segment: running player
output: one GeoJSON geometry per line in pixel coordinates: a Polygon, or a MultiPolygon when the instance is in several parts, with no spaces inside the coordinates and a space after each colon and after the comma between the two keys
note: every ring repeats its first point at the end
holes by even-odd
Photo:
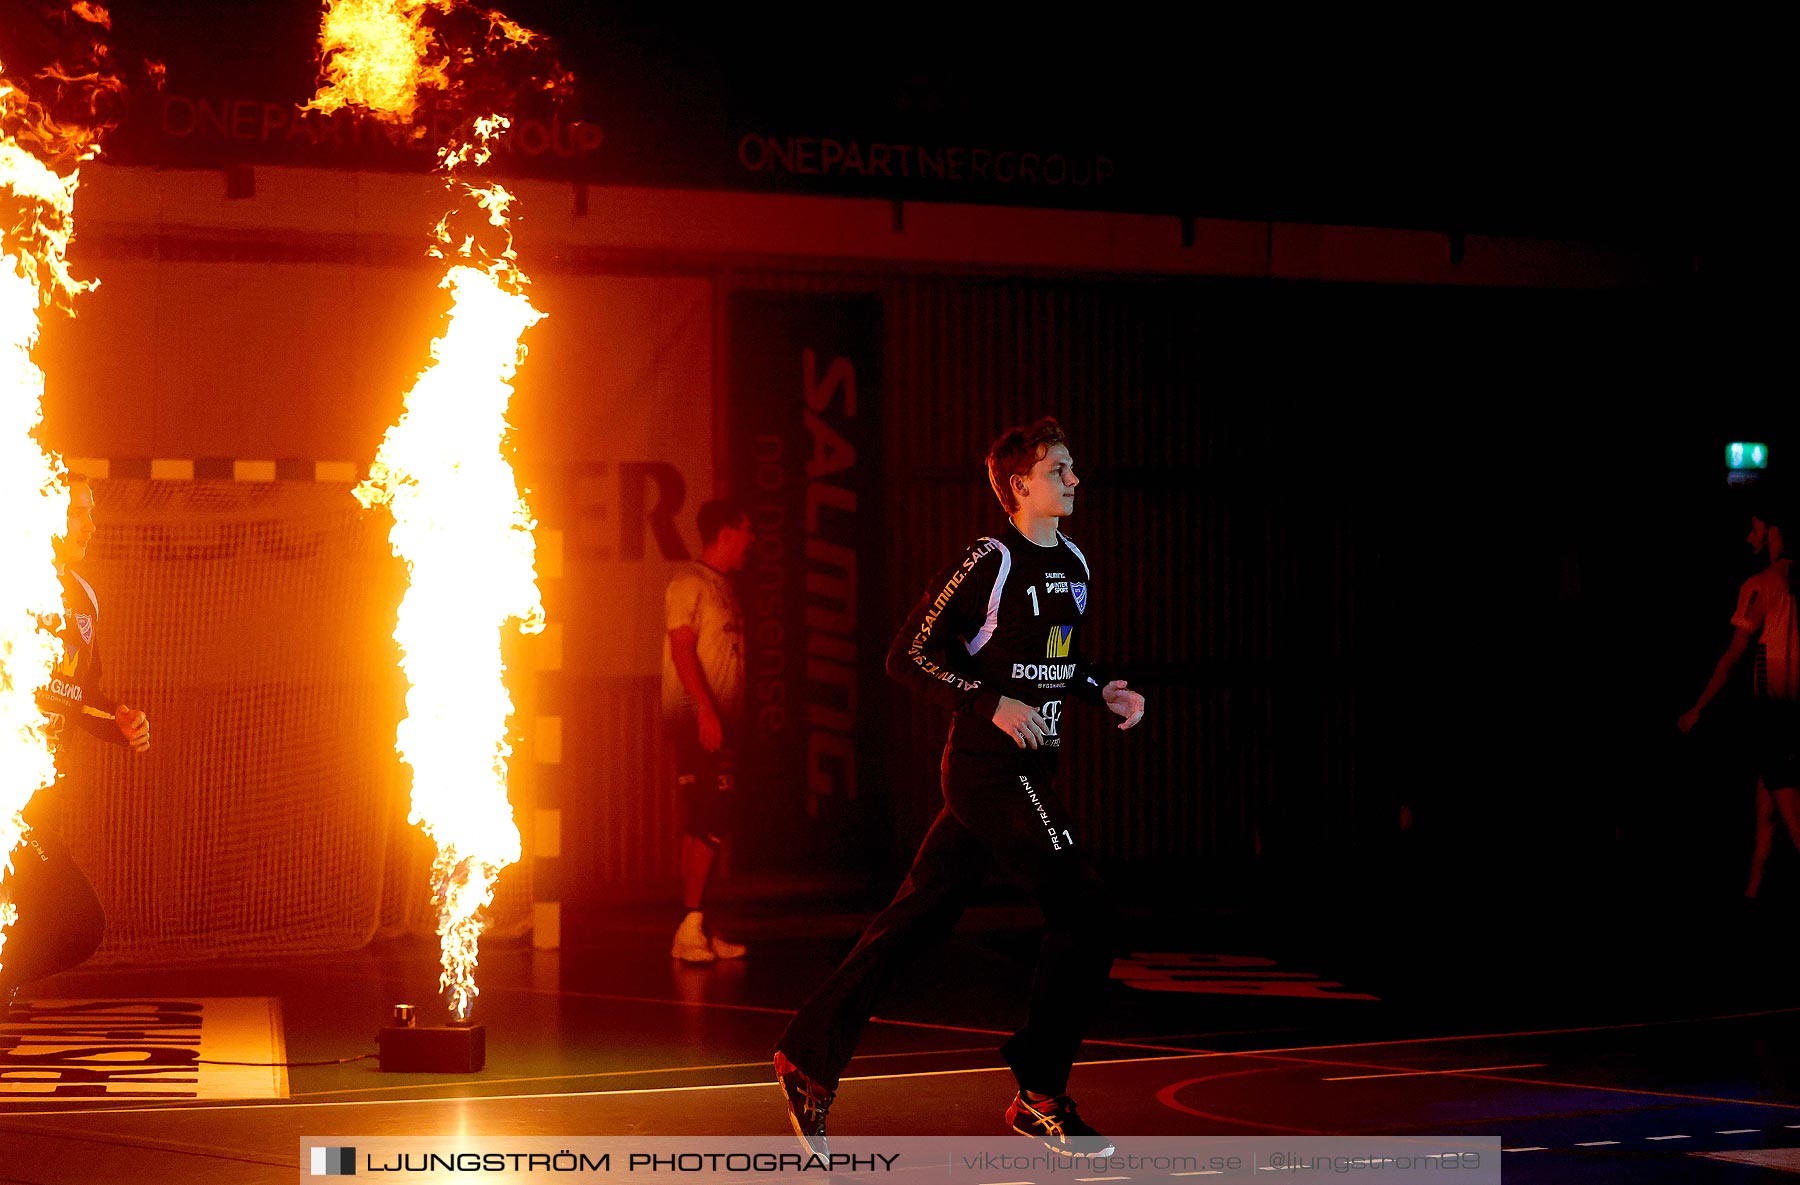
{"type": "Polygon", "coordinates": [[[1000,1048],[1019,1086],[1005,1114],[1011,1127],[1059,1152],[1104,1155],[1113,1146],[1081,1118],[1066,1091],[1072,1063],[1108,978],[1111,962],[1109,910],[1072,819],[1052,783],[1063,733],[1063,707],[1069,696],[1105,706],[1129,729],[1142,719],[1145,700],[1122,680],[1105,681],[1083,655],[1091,576],[1086,558],[1058,527],[1073,511],[1078,481],[1062,427],[1049,417],[1002,434],[987,454],[988,480],[1011,521],[995,535],[978,540],[934,579],[891,645],[886,668],[895,679],[955,712],[940,766],[944,803],[893,902],[872,922],[848,957],[801,1009],[778,1042],[774,1063],[795,1131],[814,1152],[826,1151],[826,1115],[881,988],[926,944],[947,936],[991,863],[1031,890],[1043,910],[1045,927],[1025,1025],[1000,1048]]]}
{"type": "MultiPolygon", "coordinates": [[[[72,473],[66,477],[69,493],[66,531],[55,543],[55,556],[63,591],[64,610],[59,631],[64,653],[48,685],[38,692],[39,707],[48,715],[52,735],[65,734],[69,721],[98,738],[144,754],[151,747],[148,717],[100,689],[102,670],[99,651],[99,608],[93,588],[69,566],[85,559],[95,530],[93,489],[84,474],[72,473]]],[[[20,914],[6,945],[4,966],[0,966],[0,1016],[20,986],[76,966],[90,956],[104,937],[105,915],[89,881],[69,855],[64,843],[45,828],[27,829],[22,844],[11,853],[13,868],[5,887],[20,914]]]]}

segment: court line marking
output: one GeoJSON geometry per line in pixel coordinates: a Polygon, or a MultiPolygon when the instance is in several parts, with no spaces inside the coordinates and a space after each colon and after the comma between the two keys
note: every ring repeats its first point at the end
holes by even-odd
{"type": "MultiPolygon", "coordinates": [[[[1168,1053],[1180,1057],[1209,1056],[1249,1056],[1362,1048],[1382,1048],[1403,1045],[1443,1043],[1615,1031],[1762,1018],[1800,1013],[1800,1006],[1735,1013],[1601,1025],[1410,1038],[1238,1051],[1200,1050],[1132,1041],[1086,1038],[1085,1044],[1168,1053]]],[[[793,1017],[797,1010],[755,1005],[708,1001],[685,1001],[662,998],[496,985],[483,988],[492,995],[509,994],[650,1004],[686,1008],[709,1008],[793,1017]]],[[[1010,1038],[1011,1031],[874,1017],[868,1022],[1010,1038]]],[[[351,972],[322,968],[307,973],[329,978],[366,979],[351,972]]],[[[1105,1062],[1091,1062],[1082,1064],[1112,1064],[1105,1062]]]]}
{"type": "MultiPolygon", "coordinates": [[[[1503,1083],[1552,1087],[1565,1090],[1621,1093],[1636,1096],[1792,1110],[1800,1110],[1800,1103],[1794,1103],[1690,1094],[1547,1080],[1508,1077],[1484,1073],[1470,1073],[1469,1077],[1480,1080],[1503,1083]]],[[[1220,1076],[1207,1076],[1174,1083],[1158,1092],[1158,1099],[1173,1109],[1219,1121],[1305,1134],[1325,1134],[1309,1129],[1289,1128],[1200,1111],[1173,1100],[1174,1092],[1220,1076]]],[[[1332,1063],[1310,1059],[1269,1057],[1275,1061],[1289,1061],[1301,1065],[1349,1065],[1354,1063],[1332,1063]]],[[[1172,1061],[1183,1059],[1126,1059],[1122,1060],[1172,1061]]],[[[1117,1064],[1110,1062],[1088,1062],[1083,1065],[1117,1064]]],[[[1800,1129],[1799,1123],[1787,1127],[1800,1129]]]]}
{"type": "MultiPolygon", "coordinates": [[[[1621,1140],[1600,1140],[1572,1142],[1572,1147],[1582,1148],[1622,1146],[1621,1140]]],[[[1690,1134],[1671,1134],[1667,1135],[1641,1137],[1648,1142],[1657,1142],[1692,1139],[1690,1134]]],[[[1765,1130],[1758,1128],[1748,1129],[1725,1129],[1713,1133],[1722,1135],[1755,1134],[1765,1130]]],[[[1503,1148],[1502,1152],[1514,1152],[1550,1150],[1544,1147],[1531,1147],[1527,1148],[1503,1148]]],[[[1786,1125],[1792,1127],[1800,1127],[1800,1125],[1786,1125]]]]}
{"type": "MultiPolygon", "coordinates": [[[[611,993],[588,992],[505,986],[482,987],[484,992],[494,995],[505,993],[545,997],[584,999],[690,1008],[707,1008],[791,1017],[797,1015],[797,1010],[756,1005],[715,1001],[689,1001],[611,993]]],[[[1012,1031],[870,1016],[868,1023],[920,1028],[1006,1038],[1014,1035],[1012,1031]]],[[[1088,1044],[1180,1054],[1197,1052],[1187,1047],[1167,1046],[1133,1041],[1086,1038],[1088,1044]]],[[[330,977],[364,979],[349,972],[321,970],[315,974],[330,977]]]]}
{"type": "MultiPolygon", "coordinates": [[[[277,1102],[260,1105],[254,1102],[215,1104],[180,1103],[162,1107],[150,1106],[80,1110],[65,1108],[59,1111],[0,1112],[0,1130],[4,1130],[8,1120],[16,1116],[81,1114],[86,1115],[140,1113],[176,1110],[193,1111],[252,1109],[276,1109],[383,1106],[411,1104],[568,1100],[633,1095],[747,1089],[777,1089],[773,1076],[749,1082],[571,1092],[548,1094],[507,1094],[418,1099],[324,1101],[297,1103],[277,1102]]],[[[996,1066],[938,1071],[856,1076],[842,1079],[846,1082],[988,1073],[1012,1073],[1009,1066],[996,1066]]],[[[1151,1062],[1165,1059],[1143,1058],[1133,1060],[1151,1062]]]]}
{"type": "Polygon", "coordinates": [[[1775,1009],[1697,1017],[1683,1017],[1616,1024],[1426,1037],[1405,1038],[1383,1041],[1371,1041],[1246,1051],[1241,1054],[1299,1052],[1359,1048],[1379,1048],[1397,1045],[1424,1044],[1540,1036],[1563,1035],[1707,1023],[1719,1021],[1760,1018],[1800,1013],[1800,1006],[1775,1009]]]}
{"type": "MultiPolygon", "coordinates": [[[[327,1102],[273,1102],[216,1103],[183,1101],[158,1106],[30,1111],[0,1111],[0,1126],[13,1117],[143,1113],[174,1110],[195,1111],[238,1109],[286,1109],[300,1107],[339,1107],[483,1101],[535,1101],[767,1087],[766,1081],[541,1094],[515,1094],[327,1102]]],[[[1181,1051],[1173,1056],[1103,1059],[1074,1063],[1081,1066],[1103,1066],[1229,1057],[1263,1057],[1305,1064],[1309,1059],[1283,1059],[1274,1055],[1302,1052],[1528,1036],[1624,1030],[1800,1013],[1800,1006],[1717,1016],[1489,1034],[1401,1039],[1389,1041],[1346,1043],[1249,1051],[1181,1051]]],[[[1492,1078],[1499,1082],[1687,1100],[1800,1110],[1800,1103],[1785,1103],[1517,1078],[1492,1078]]],[[[842,1081],[876,1081],[963,1074],[1011,1072],[1007,1066],[854,1076],[842,1081]]],[[[1313,1062],[1317,1065],[1350,1065],[1355,1063],[1313,1062]]],[[[672,1004],[681,1002],[650,999],[646,1002],[672,1004]]],[[[538,993],[590,997],[594,994],[538,993]]],[[[602,996],[613,1000],[633,998],[602,996]]]]}
{"type": "MultiPolygon", "coordinates": [[[[1468,1078],[1492,1082],[1544,1086],[1575,1091],[1594,1091],[1660,1098],[1800,1110],[1800,1104],[1750,1099],[1728,1098],[1545,1080],[1525,1079],[1470,1070],[1464,1072],[1468,1078]]],[[[1222,1078],[1263,1071],[1250,1070],[1197,1077],[1169,1084],[1157,1092],[1156,1099],[1170,1109],[1219,1122],[1297,1134],[1326,1134],[1316,1130],[1273,1124],[1200,1110],[1181,1101],[1175,1096],[1188,1087],[1222,1078]]],[[[1237,1055],[1207,1054],[1194,1056],[1243,1056],[1298,1065],[1350,1067],[1388,1071],[1390,1067],[1261,1053],[1237,1055]]],[[[1119,1059],[1132,1061],[1151,1060],[1178,1061],[1182,1058],[1160,1059],[1119,1059]]],[[[1092,1061],[1082,1065],[1118,1064],[1110,1061],[1092,1061]]],[[[1344,1046],[1325,1046],[1319,1048],[1330,1049],[1344,1046]]]]}
{"type": "MultiPolygon", "coordinates": [[[[1621,1146],[1621,1140],[1596,1140],[1590,1141],[1572,1142],[1572,1147],[1583,1148],[1621,1146]]],[[[1657,1136],[1641,1137],[1647,1142],[1660,1142],[1693,1139],[1690,1134],[1670,1134],[1657,1136]]],[[[1728,1129],[1717,1131],[1713,1134],[1726,1135],[1749,1134],[1760,1133],[1763,1129],[1754,1128],[1750,1129],[1728,1129]]],[[[1541,1146],[1539,1147],[1504,1148],[1502,1152],[1518,1152],[1551,1150],[1541,1146]]],[[[1791,1127],[1800,1127],[1800,1125],[1787,1125],[1791,1127]]]]}
{"type": "Polygon", "coordinates": [[[1528,1085],[1553,1087],[1573,1091],[1592,1091],[1629,1094],[1652,1098],[1663,1098],[1687,1101],[1785,1109],[1791,1111],[1800,1110],[1800,1103],[1782,1102],[1744,1098],[1736,1098],[1672,1092],[1655,1091],[1636,1088],[1614,1087],[1592,1084],[1482,1075],[1492,1081],[1528,1085]]]}
{"type": "Polygon", "coordinates": [[[1231,1029],[1192,1033],[1153,1034],[1141,1037],[1119,1037],[1111,1040],[1122,1042],[1155,1041],[1159,1042],[1196,1039],[1226,1036],[1242,1036],[1304,1031],[1300,1026],[1278,1026],[1265,1028],[1231,1029]]]}
{"type": "MultiPolygon", "coordinates": [[[[271,1161],[264,1158],[267,1154],[261,1149],[239,1151],[172,1140],[129,1138],[103,1133],[51,1131],[28,1127],[24,1130],[32,1134],[76,1144],[96,1144],[117,1147],[139,1152],[151,1151],[261,1166],[270,1166],[292,1170],[293,1162],[285,1159],[271,1161]]],[[[9,1181],[13,1178],[0,1178],[9,1181]]]]}
{"type": "MultiPolygon", "coordinates": [[[[1800,1013],[1800,1006],[1773,1009],[1695,1017],[1683,1017],[1616,1024],[1393,1039],[1389,1040],[1270,1048],[1239,1051],[1199,1050],[1145,1043],[1088,1038],[1085,1043],[1168,1053],[1178,1056],[1247,1056],[1469,1041],[1493,1040],[1522,1037],[1565,1035],[1710,1023],[1720,1021],[1762,1018],[1800,1013]]],[[[792,1010],[704,1001],[689,1002],[603,993],[550,992],[538,989],[501,989],[549,995],[680,1006],[746,1010],[789,1016],[797,1014],[792,1010]]],[[[1011,1037],[1009,1031],[872,1017],[869,1022],[984,1035],[1011,1037]]],[[[1081,1064],[1111,1064],[1106,1062],[1090,1062],[1081,1064]]]]}
{"type": "MultiPolygon", "coordinates": [[[[461,1080],[423,1084],[401,1084],[392,1086],[297,1092],[291,1092],[289,1098],[310,1098],[323,1096],[390,1092],[402,1090],[439,1089],[460,1086],[498,1085],[546,1081],[574,1081],[591,1079],[699,1072],[717,1070],[768,1068],[772,1065],[769,1058],[760,1061],[599,1072],[587,1072],[482,1080],[461,1080]]],[[[953,1049],[878,1053],[858,1055],[858,1060],[976,1053],[991,1054],[994,1050],[989,1046],[953,1049]]]]}
{"type": "Polygon", "coordinates": [[[1226,1071],[1167,1084],[1155,1094],[1156,1101],[1170,1109],[1213,1121],[1232,1125],[1306,1136],[1317,1136],[1327,1134],[1319,1129],[1294,1127],[1202,1111],[1183,1102],[1177,1097],[1183,1089],[1204,1082],[1216,1082],[1222,1079],[1272,1073],[1285,1067],[1265,1065],[1233,1071],[1226,1071]]]}
{"type": "MultiPolygon", "coordinates": [[[[538,1094],[481,1095],[379,1100],[213,1103],[205,1101],[181,1101],[159,1106],[84,1109],[70,1108],[42,1111],[0,1111],[0,1128],[12,1117],[143,1113],[174,1110],[199,1111],[234,1109],[286,1109],[304,1107],[343,1107],[485,1101],[538,1101],[767,1087],[769,1083],[759,1080],[750,1082],[538,1094]]],[[[1491,1081],[1717,1103],[1730,1103],[1800,1110],[1800,1103],[1782,1103],[1539,1080],[1493,1077],[1491,1081]]],[[[999,1066],[852,1076],[841,1081],[880,1081],[965,1074],[1011,1072],[1009,1067],[999,1066]]],[[[1199,1052],[1183,1056],[1104,1059],[1074,1063],[1082,1067],[1169,1062],[1199,1058],[1258,1056],[1251,1054],[1199,1052]]],[[[1216,1117],[1233,1122],[1293,1132],[1309,1132],[1313,1129],[1281,1128],[1228,1117],[1216,1117]]],[[[1269,1058],[1278,1061],[1318,1065],[1356,1065],[1297,1058],[1269,1058]]],[[[1182,1087],[1212,1078],[1258,1071],[1248,1070],[1175,1084],[1182,1087]]],[[[1329,1049],[1346,1046],[1324,1046],[1316,1048],[1329,1049]]],[[[1786,1126],[1800,1129],[1800,1123],[1786,1126]]]]}
{"type": "MultiPolygon", "coordinates": [[[[1782,1008],[1698,1017],[1684,1017],[1615,1024],[1410,1038],[1242,1051],[1202,1051],[1133,1041],[1086,1038],[1086,1043],[1183,1055],[1250,1056],[1263,1053],[1283,1053],[1358,1048],[1379,1048],[1397,1045],[1440,1043],[1627,1030],[1759,1018],[1800,1013],[1800,1005],[1782,1008]]],[[[670,1006],[744,1011],[793,1017],[797,1010],[712,1001],[686,1001],[608,993],[579,992],[498,985],[483,991],[564,998],[591,999],[670,1006]]],[[[1011,1031],[874,1017],[868,1022],[1003,1037],[1012,1037],[1011,1031]]],[[[341,978],[365,978],[346,971],[320,969],[313,974],[341,978]]]]}
{"type": "MultiPolygon", "coordinates": [[[[1282,1056],[1345,1049],[1386,1048],[1396,1046],[1630,1030],[1759,1018],[1800,1013],[1800,1006],[1749,1012],[1603,1025],[1474,1034],[1268,1048],[1236,1051],[1214,1050],[1168,1050],[1172,1056],[1160,1058],[1091,1059],[1076,1064],[1087,1066],[1126,1064],[1149,1061],[1176,1061],[1203,1058],[1262,1058],[1306,1064],[1374,1069],[1388,1068],[1361,1063],[1282,1056]]],[[[1739,1099],[1721,1099],[1698,1095],[1688,1095],[1502,1077],[1496,1081],[1563,1087],[1573,1089],[1589,1089],[1716,1102],[1747,1102],[1739,1099]]],[[[1759,1104],[1800,1110],[1800,1104],[1763,1103],[1759,1104]]],[[[1163,1048],[1155,1046],[1128,1046],[1156,1050],[1163,1048]]],[[[1088,1041],[1095,1045],[1108,1044],[1102,1041],[1088,1041]]]]}
{"type": "Polygon", "coordinates": [[[1386,1073],[1324,1078],[1320,1081],[1329,1082],[1358,1081],[1375,1079],[1485,1072],[1490,1071],[1546,1067],[1546,1062],[1525,1064],[1498,1066],[1474,1067],[1463,1069],[1414,1070],[1386,1073]]]}
{"type": "MultiPolygon", "coordinates": [[[[1012,1031],[875,1017],[871,1017],[869,1022],[905,1027],[925,1028],[942,1031],[1008,1038],[1014,1035],[1012,1031]]],[[[1200,1051],[1184,1046],[1172,1046],[1139,1041],[1089,1037],[1084,1039],[1085,1044],[1184,1055],[1199,1053],[1212,1053],[1221,1051],[1200,1051]]],[[[785,1015],[796,1015],[792,1011],[785,1015]]]]}

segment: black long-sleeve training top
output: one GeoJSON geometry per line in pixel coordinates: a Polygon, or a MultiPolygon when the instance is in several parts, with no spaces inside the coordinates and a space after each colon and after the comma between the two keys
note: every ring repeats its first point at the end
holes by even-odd
{"type": "Polygon", "coordinates": [[[48,684],[37,693],[38,704],[52,719],[52,730],[61,729],[63,722],[72,721],[100,739],[120,745],[129,743],[114,721],[82,711],[85,706],[113,715],[121,702],[101,689],[102,667],[98,649],[99,613],[97,598],[91,586],[79,575],[65,568],[62,577],[64,612],[59,636],[63,644],[63,654],[48,684]]]}
{"type": "Polygon", "coordinates": [[[1024,537],[1010,521],[998,533],[978,540],[937,574],[891,644],[886,665],[890,676],[921,694],[954,710],[949,747],[966,753],[1017,754],[1021,746],[991,722],[1001,696],[1009,696],[1036,707],[1051,726],[1044,745],[1052,757],[1059,746],[1062,703],[1069,694],[1099,704],[1105,680],[1086,659],[1082,644],[1091,575],[1083,553],[1060,531],[1053,546],[1043,547],[1024,537]]]}

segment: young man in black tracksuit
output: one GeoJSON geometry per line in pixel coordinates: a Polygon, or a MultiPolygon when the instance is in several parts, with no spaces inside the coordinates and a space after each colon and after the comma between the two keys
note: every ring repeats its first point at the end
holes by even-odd
{"type": "Polygon", "coordinates": [[[1078,481],[1061,426],[1048,417],[998,438],[986,458],[990,482],[1011,520],[1007,527],[977,542],[937,575],[893,642],[886,666],[892,677],[955,711],[940,770],[945,802],[895,899],[872,923],[840,967],[800,1010],[778,1043],[775,1064],[794,1128],[811,1149],[825,1150],[825,1116],[880,990],[924,945],[947,936],[991,863],[1032,890],[1045,915],[1045,926],[1026,1025],[1001,1046],[1019,1086],[1006,1117],[1013,1128],[1059,1151],[1104,1155],[1112,1145],[1081,1120],[1066,1092],[1070,1068],[1111,970],[1109,916],[1101,885],[1083,854],[1085,843],[1052,783],[1061,742],[1064,704],[1074,696],[1121,716],[1120,729],[1132,728],[1143,716],[1144,698],[1122,680],[1106,681],[1086,659],[1083,642],[1091,576],[1085,556],[1057,527],[1073,510],[1078,481]]]}
{"type": "MultiPolygon", "coordinates": [[[[28,829],[11,855],[12,871],[1,890],[17,908],[18,919],[0,956],[0,1016],[4,1016],[17,987],[79,965],[93,953],[104,936],[105,917],[94,890],[59,838],[44,828],[28,829]]],[[[69,566],[85,559],[94,530],[94,493],[85,475],[70,474],[66,532],[55,540],[55,556],[63,591],[63,612],[58,631],[64,652],[48,684],[37,692],[38,707],[47,715],[52,736],[66,736],[69,723],[106,742],[125,746],[140,754],[150,749],[149,718],[100,689],[99,606],[92,586],[69,566]]]]}

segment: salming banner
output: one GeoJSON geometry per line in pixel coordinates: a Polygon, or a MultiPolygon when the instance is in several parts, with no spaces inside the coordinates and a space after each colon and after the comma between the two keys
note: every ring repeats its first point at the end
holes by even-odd
{"type": "Polygon", "coordinates": [[[881,303],[874,297],[805,294],[737,293],[729,304],[731,487],[749,506],[756,539],[739,587],[747,634],[746,743],[740,775],[754,800],[771,808],[745,823],[747,855],[756,848],[756,828],[783,828],[777,849],[792,855],[795,840],[831,836],[848,860],[856,855],[841,846],[848,814],[859,811],[877,771],[867,759],[865,740],[888,640],[870,605],[880,585],[883,520],[879,480],[881,303]]]}

